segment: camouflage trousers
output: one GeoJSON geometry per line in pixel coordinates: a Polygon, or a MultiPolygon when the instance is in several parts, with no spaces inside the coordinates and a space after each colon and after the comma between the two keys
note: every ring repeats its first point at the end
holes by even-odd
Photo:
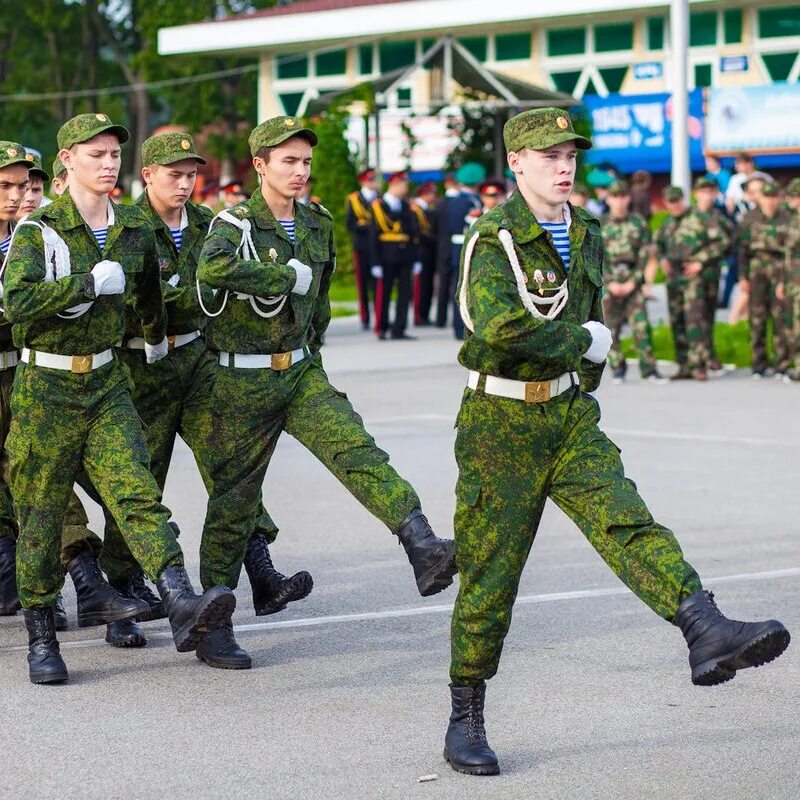
{"type": "MultiPolygon", "coordinates": [[[[191,343],[175,349],[165,358],[153,364],[147,364],[143,350],[119,349],[117,355],[129,371],[133,383],[132,400],[143,425],[143,431],[150,456],[150,469],[163,493],[177,435],[181,436],[193,452],[202,479],[207,491],[212,492],[207,463],[212,421],[211,413],[212,393],[218,367],[216,356],[207,351],[203,339],[198,339],[191,343]]],[[[106,522],[102,567],[111,580],[125,580],[139,569],[111,513],[104,507],[106,522]]],[[[260,502],[250,531],[263,533],[270,543],[277,537],[278,529],[260,502]]]]}
{"type": "Polygon", "coordinates": [[[775,291],[776,283],[766,271],[760,271],[752,274],[750,283],[749,312],[751,336],[752,364],[753,371],[762,372],[768,368],[767,341],[767,322],[771,318],[773,325],[773,341],[776,358],[776,371],[785,372],[790,366],[792,359],[792,337],[793,327],[791,302],[787,299],[779,300],[775,291]]]}
{"type": "Polygon", "coordinates": [[[672,621],[682,600],[702,588],[698,575],[686,561],[672,532],[655,522],[632,481],[625,476],[618,450],[599,428],[600,408],[592,397],[575,389],[545,403],[530,404],[466,389],[458,417],[455,453],[459,471],[456,489],[455,538],[460,585],[451,625],[451,680],[457,684],[474,684],[495,675],[510,622],[520,579],[548,497],[570,517],[618,577],[659,616],[672,621]]]}
{"type": "Polygon", "coordinates": [[[703,275],[705,283],[706,313],[708,321],[708,337],[707,342],[710,361],[718,361],[717,357],[714,339],[714,330],[721,273],[721,263],[715,266],[709,267],[704,271],[703,275]]]}
{"type": "Polygon", "coordinates": [[[20,601],[24,608],[52,604],[64,582],[59,558],[62,526],[76,476],[82,469],[116,519],[134,556],[153,581],[165,568],[183,563],[182,553],[168,524],[169,510],[160,503],[160,492],[149,470],[149,457],[139,421],[131,400],[128,374],[116,359],[112,363],[84,375],[26,365],[19,366],[11,401],[12,416],[7,444],[9,463],[9,483],[15,502],[19,527],[17,554],[17,579],[20,601]]]}
{"type": "Polygon", "coordinates": [[[712,330],[708,313],[708,283],[701,275],[690,279],[686,278],[672,279],[667,285],[669,315],[673,338],[675,343],[676,359],[679,367],[694,370],[706,370],[712,357],[711,339],[712,330]]]}
{"type": "MultiPolygon", "coordinates": [[[[0,449],[2,464],[0,483],[0,538],[17,538],[18,531],[13,502],[7,482],[8,474],[8,463],[5,446],[10,424],[11,413],[10,406],[12,390],[16,367],[0,371],[0,449]]],[[[88,518],[80,500],[73,490],[70,496],[63,528],[60,560],[64,568],[73,558],[86,548],[91,548],[97,558],[101,554],[103,542],[88,527],[88,518]]]]}
{"type": "Polygon", "coordinates": [[[209,452],[210,470],[213,487],[209,500],[201,547],[200,573],[203,586],[226,585],[234,589],[238,582],[244,551],[268,466],[281,432],[286,431],[308,449],[353,495],[369,511],[391,529],[397,528],[420,503],[414,489],[389,464],[389,456],[378,448],[344,393],[337,391],[330,383],[318,355],[306,359],[281,372],[265,369],[243,369],[220,367],[214,389],[214,425],[209,452]]]}
{"type": "Polygon", "coordinates": [[[627,322],[631,330],[639,358],[640,371],[643,377],[656,372],[656,364],[653,353],[650,327],[647,314],[645,297],[641,290],[637,289],[626,297],[620,298],[605,294],[603,298],[603,309],[605,324],[612,331],[613,343],[608,355],[609,366],[614,370],[625,369],[625,361],[620,342],[623,325],[627,322]]]}

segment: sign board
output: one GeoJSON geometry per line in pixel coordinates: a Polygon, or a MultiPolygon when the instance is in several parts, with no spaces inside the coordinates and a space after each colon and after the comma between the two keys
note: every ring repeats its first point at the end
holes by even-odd
{"type": "Polygon", "coordinates": [[[720,73],[734,73],[747,72],[749,69],[749,59],[747,55],[739,55],[735,56],[725,56],[720,58],[720,73]]]}
{"type": "Polygon", "coordinates": [[[633,72],[634,78],[638,80],[657,79],[663,77],[663,66],[662,62],[647,62],[637,63],[633,65],[633,72]]]}

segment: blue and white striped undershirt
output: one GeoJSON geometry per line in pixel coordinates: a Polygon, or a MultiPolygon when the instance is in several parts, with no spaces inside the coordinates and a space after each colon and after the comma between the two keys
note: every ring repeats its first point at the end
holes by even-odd
{"type": "Polygon", "coordinates": [[[92,232],[95,237],[101,252],[104,250],[106,242],[108,231],[108,226],[96,229],[92,229],[92,232]]]}
{"type": "Polygon", "coordinates": [[[539,225],[546,230],[550,232],[555,246],[561,258],[566,270],[569,270],[570,264],[570,249],[568,229],[566,221],[557,223],[539,221],[539,225]]]}
{"type": "Polygon", "coordinates": [[[295,219],[289,220],[277,220],[284,229],[292,242],[293,244],[295,241],[295,219]]]}
{"type": "Polygon", "coordinates": [[[183,228],[179,226],[178,228],[169,228],[173,241],[177,250],[180,251],[182,246],[182,235],[183,228]]]}
{"type": "Polygon", "coordinates": [[[4,258],[6,254],[7,255],[12,237],[8,235],[8,237],[0,241],[0,253],[1,251],[4,258]]]}

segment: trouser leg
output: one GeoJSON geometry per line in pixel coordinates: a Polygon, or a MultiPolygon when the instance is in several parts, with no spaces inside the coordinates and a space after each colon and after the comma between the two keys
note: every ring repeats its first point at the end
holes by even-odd
{"type": "Polygon", "coordinates": [[[754,372],[764,372],[768,366],[766,341],[767,337],[767,325],[769,294],[769,285],[765,275],[758,272],[751,276],[751,280],[749,304],[749,314],[751,334],[752,368],[754,372]]]}
{"type": "Polygon", "coordinates": [[[688,359],[689,367],[693,370],[704,370],[708,368],[709,356],[708,346],[709,336],[709,327],[706,308],[705,283],[699,276],[686,282],[684,293],[684,311],[687,325],[688,359]]]}
{"type": "Polygon", "coordinates": [[[637,289],[628,299],[627,310],[627,319],[639,357],[640,372],[642,376],[647,376],[656,372],[656,363],[653,351],[650,326],[647,314],[646,303],[642,291],[637,289]]]}
{"type": "Polygon", "coordinates": [[[66,512],[62,533],[61,553],[60,558],[62,566],[66,568],[67,564],[82,551],[88,549],[92,550],[96,559],[100,558],[103,551],[104,543],[88,526],[89,522],[85,509],[79,497],[73,489],[70,495],[66,512]]]}
{"type": "Polygon", "coordinates": [[[688,345],[684,299],[685,284],[678,281],[672,281],[667,284],[668,310],[675,351],[676,361],[680,369],[685,369],[688,364],[688,345]]]}
{"type": "Polygon", "coordinates": [[[398,265],[392,264],[383,265],[381,317],[381,323],[380,332],[385,334],[390,330],[389,313],[391,298],[398,275],[398,265]]]}
{"type": "Polygon", "coordinates": [[[392,326],[392,336],[396,338],[402,336],[405,332],[407,327],[409,306],[412,295],[412,277],[410,264],[402,264],[397,266],[397,278],[398,292],[395,310],[395,317],[392,326]]]}
{"type": "Polygon", "coordinates": [[[354,275],[357,292],[360,318],[363,325],[368,326],[370,318],[369,307],[370,300],[368,286],[368,277],[370,276],[369,265],[369,258],[355,247],[353,249],[353,259],[354,275]]]}
{"type": "Polygon", "coordinates": [[[9,486],[9,471],[8,458],[5,447],[11,420],[11,414],[10,407],[12,391],[16,371],[13,367],[0,371],[0,538],[9,538],[16,539],[18,531],[15,511],[9,486]]]}
{"type": "Polygon", "coordinates": [[[607,357],[609,367],[615,371],[626,368],[620,341],[622,327],[624,320],[624,301],[606,294],[603,299],[604,320],[612,335],[612,345],[607,357]]]}

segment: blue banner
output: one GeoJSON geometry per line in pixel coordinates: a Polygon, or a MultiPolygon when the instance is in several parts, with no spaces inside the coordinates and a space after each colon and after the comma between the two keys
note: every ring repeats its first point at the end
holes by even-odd
{"type": "MultiPolygon", "coordinates": [[[[609,162],[626,174],[641,168],[656,173],[670,172],[671,166],[671,137],[672,125],[671,96],[666,93],[635,95],[623,95],[614,93],[607,96],[585,95],[582,102],[591,119],[593,148],[585,154],[589,164],[609,162]]],[[[702,147],[703,129],[703,106],[702,89],[694,89],[689,95],[690,164],[693,172],[705,169],[702,147]]]]}

